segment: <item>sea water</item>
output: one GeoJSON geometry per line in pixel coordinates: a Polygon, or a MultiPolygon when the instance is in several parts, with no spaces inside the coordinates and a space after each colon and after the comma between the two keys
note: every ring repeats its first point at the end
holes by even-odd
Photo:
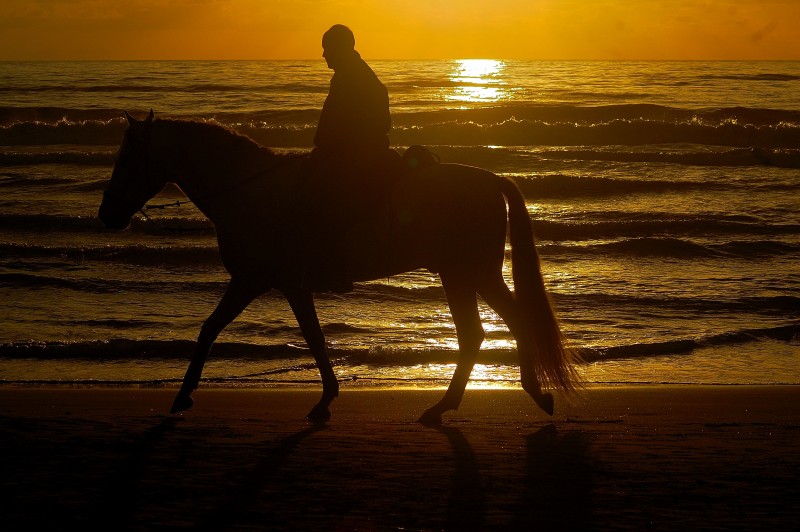
{"type": "MultiPolygon", "coordinates": [[[[424,143],[444,161],[475,165],[512,178],[523,190],[534,225],[546,282],[567,339],[587,357],[578,370],[587,382],[752,383],[800,383],[800,62],[564,62],[455,60],[451,61],[370,61],[390,93],[393,148],[424,143]]],[[[137,215],[126,232],[105,231],[95,216],[126,126],[123,109],[142,119],[152,107],[157,117],[176,117],[220,123],[280,152],[308,152],[332,72],[320,61],[0,62],[0,383],[118,383],[156,385],[180,381],[199,328],[223,293],[228,277],[220,262],[213,227],[191,204],[146,210],[153,223],[137,215]]],[[[458,355],[455,332],[437,275],[422,270],[358,285],[350,295],[320,294],[315,299],[337,373],[344,382],[384,385],[446,384],[458,355]]],[[[204,374],[208,382],[226,386],[263,386],[317,382],[318,375],[288,305],[278,293],[261,296],[221,335],[204,374]]],[[[486,340],[473,376],[474,385],[514,384],[518,378],[514,340],[494,313],[481,303],[486,340]]],[[[173,187],[149,203],[153,207],[186,199],[173,187]]]]}

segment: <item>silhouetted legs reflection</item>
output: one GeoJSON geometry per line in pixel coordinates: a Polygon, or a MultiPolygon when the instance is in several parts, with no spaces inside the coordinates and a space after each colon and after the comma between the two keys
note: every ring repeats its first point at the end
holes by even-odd
{"type": "Polygon", "coordinates": [[[588,454],[590,443],[586,435],[579,432],[573,432],[559,435],[555,426],[551,424],[540,429],[526,438],[527,444],[526,485],[523,490],[513,529],[524,530],[590,530],[592,509],[591,495],[592,483],[592,469],[588,454]]]}
{"type": "Polygon", "coordinates": [[[162,418],[159,423],[143,433],[140,438],[136,438],[131,446],[130,455],[111,476],[104,500],[100,504],[96,515],[98,523],[109,529],[123,529],[130,521],[131,517],[139,505],[140,501],[140,479],[143,471],[156,446],[163,442],[167,435],[174,430],[178,420],[172,417],[162,418]]]}
{"type": "Polygon", "coordinates": [[[229,528],[235,525],[237,521],[246,521],[250,511],[257,506],[263,490],[271,481],[280,468],[285,464],[303,440],[310,436],[327,428],[325,423],[316,423],[297,433],[288,436],[271,445],[261,453],[263,457],[256,467],[248,469],[245,476],[228,490],[224,499],[218,507],[203,518],[202,523],[197,529],[215,531],[229,528]]]}
{"type": "Polygon", "coordinates": [[[449,500],[445,526],[445,530],[481,530],[484,521],[485,503],[485,494],[476,458],[473,450],[466,438],[458,428],[439,425],[431,426],[446,436],[451,446],[455,462],[451,494],[449,500]]]}

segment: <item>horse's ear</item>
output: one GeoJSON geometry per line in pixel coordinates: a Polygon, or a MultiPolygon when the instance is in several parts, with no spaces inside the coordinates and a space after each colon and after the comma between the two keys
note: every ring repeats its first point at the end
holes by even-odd
{"type": "Polygon", "coordinates": [[[151,108],[148,116],[145,121],[146,124],[151,124],[154,118],[154,113],[152,108],[151,108]]]}
{"type": "Polygon", "coordinates": [[[129,124],[129,126],[133,126],[139,122],[134,118],[126,111],[124,111],[124,114],[129,124]]]}

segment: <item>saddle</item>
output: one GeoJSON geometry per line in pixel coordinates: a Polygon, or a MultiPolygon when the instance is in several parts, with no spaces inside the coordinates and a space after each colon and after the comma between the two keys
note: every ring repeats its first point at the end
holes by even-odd
{"type": "Polygon", "coordinates": [[[420,145],[412,145],[402,154],[402,161],[406,172],[411,172],[425,168],[434,164],[438,164],[440,160],[439,156],[435,154],[425,147],[420,145]]]}

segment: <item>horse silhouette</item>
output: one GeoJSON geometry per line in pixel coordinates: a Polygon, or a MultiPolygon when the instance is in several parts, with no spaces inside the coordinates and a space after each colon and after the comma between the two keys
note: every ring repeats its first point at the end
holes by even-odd
{"type": "Polygon", "coordinates": [[[308,285],[309,262],[322,260],[322,268],[333,267],[355,282],[379,279],[424,267],[440,276],[456,329],[459,348],[458,364],[444,397],[421,416],[421,423],[441,424],[442,414],[459,406],[484,337],[477,302],[478,294],[504,320],[517,343],[522,387],[546,413],[553,415],[554,399],[545,387],[571,391],[576,386],[575,355],[566,345],[543,282],[530,218],[520,191],[511,180],[479,168],[455,164],[436,164],[405,174],[388,187],[382,211],[386,224],[366,216],[336,236],[341,248],[333,263],[326,264],[321,254],[308,249],[319,243],[310,233],[302,205],[314,205],[303,196],[315,193],[302,187],[304,157],[276,153],[222,126],[184,120],[154,119],[152,110],[146,120],[137,120],[125,112],[128,124],[98,215],[108,229],[125,229],[134,215],[168,183],[175,183],[215,226],[221,259],[231,278],[221,301],[203,324],[183,381],[170,411],[174,413],[191,408],[205,361],[216,338],[256,297],[274,288],[286,297],[322,376],[323,395],[307,416],[312,422],[330,419],[330,404],[338,396],[339,384],[330,363],[313,299],[314,288],[308,285]],[[515,291],[511,293],[502,276],[507,228],[510,234],[512,273],[515,291]]]}

